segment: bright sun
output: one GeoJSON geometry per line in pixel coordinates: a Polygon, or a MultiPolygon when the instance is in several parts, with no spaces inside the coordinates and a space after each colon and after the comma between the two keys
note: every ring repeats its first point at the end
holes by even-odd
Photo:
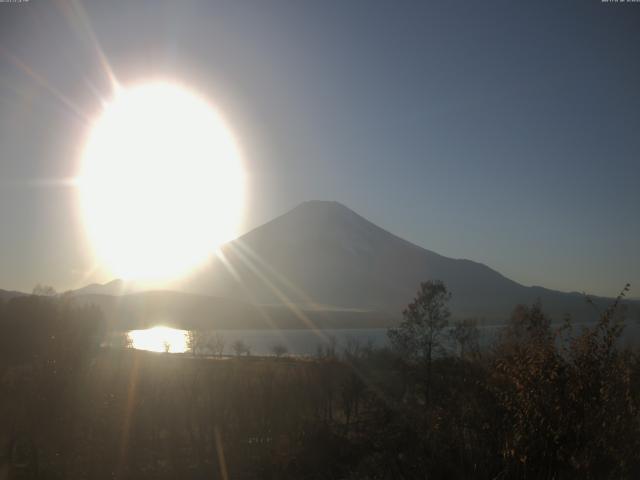
{"type": "Polygon", "coordinates": [[[156,281],[179,277],[203,262],[218,246],[234,237],[242,214],[244,191],[244,176],[239,152],[233,136],[220,116],[202,98],[174,85],[159,83],[120,90],[105,108],[93,127],[85,147],[79,181],[82,210],[86,228],[98,260],[115,275],[128,279],[156,281]]]}

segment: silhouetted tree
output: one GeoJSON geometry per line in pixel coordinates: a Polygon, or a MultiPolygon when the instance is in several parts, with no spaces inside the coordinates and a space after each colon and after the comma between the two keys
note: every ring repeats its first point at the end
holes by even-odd
{"type": "Polygon", "coordinates": [[[355,366],[352,365],[353,370],[347,376],[342,385],[342,396],[343,408],[345,416],[345,430],[348,435],[352,418],[358,416],[361,403],[366,387],[360,375],[356,370],[355,366]]]}
{"type": "Polygon", "coordinates": [[[284,355],[288,352],[288,350],[286,346],[282,344],[276,344],[271,347],[271,349],[272,353],[278,358],[282,357],[284,355]]]}
{"type": "Polygon", "coordinates": [[[225,346],[225,341],[223,336],[218,332],[192,330],[187,332],[187,347],[194,357],[207,351],[213,355],[222,356],[225,346]]]}
{"type": "Polygon", "coordinates": [[[344,348],[343,353],[345,360],[350,361],[350,360],[359,358],[362,350],[361,341],[357,337],[349,336],[346,341],[345,347],[344,348]]]}
{"type": "Polygon", "coordinates": [[[442,281],[436,280],[431,280],[422,283],[415,298],[403,312],[404,319],[398,328],[393,328],[388,331],[388,336],[393,347],[405,358],[410,361],[417,361],[425,367],[425,395],[428,400],[431,383],[432,366],[434,354],[442,348],[442,337],[450,316],[448,305],[451,295],[442,281]]]}
{"type": "Polygon", "coordinates": [[[111,345],[117,348],[132,348],[133,346],[132,340],[127,331],[122,332],[117,332],[112,336],[111,345]]]}
{"type": "MultiPolygon", "coordinates": [[[[339,358],[326,356],[333,350],[324,343],[318,361],[300,360],[219,361],[98,347],[103,338],[99,310],[77,306],[72,298],[33,295],[12,299],[0,305],[0,478],[30,478],[33,455],[13,440],[24,437],[37,455],[38,478],[141,478],[327,479],[512,478],[640,478],[640,357],[617,344],[623,326],[617,305],[580,331],[554,326],[539,304],[517,308],[495,344],[480,356],[469,356],[469,342],[462,349],[467,361],[436,355],[437,341],[431,345],[433,375],[426,403],[419,393],[425,391],[426,342],[376,349],[349,338],[339,358]],[[22,467],[9,473],[9,462],[22,467]]],[[[233,349],[239,356],[247,353],[245,342],[237,341],[233,349]]],[[[427,335],[427,327],[408,330],[427,335]]]]}
{"type": "Polygon", "coordinates": [[[328,335],[327,339],[325,344],[318,344],[316,347],[316,355],[318,359],[331,359],[336,358],[337,344],[337,338],[333,335],[328,335]]]}
{"type": "Polygon", "coordinates": [[[198,355],[204,348],[207,344],[207,340],[205,332],[194,330],[188,330],[187,335],[186,342],[188,351],[194,356],[198,355]]]}
{"type": "Polygon", "coordinates": [[[477,352],[479,348],[479,343],[480,332],[478,328],[478,321],[475,319],[466,319],[464,320],[455,322],[453,328],[448,332],[458,348],[459,355],[461,359],[465,359],[467,354],[473,354],[477,352]]]}
{"type": "Polygon", "coordinates": [[[496,349],[493,384],[500,405],[504,410],[503,441],[501,453],[505,459],[508,476],[544,478],[558,477],[613,478],[632,478],[631,466],[640,447],[638,417],[638,396],[633,394],[632,377],[633,358],[630,352],[622,351],[616,344],[624,326],[617,312],[628,286],[617,299],[601,316],[596,324],[584,327],[581,333],[574,335],[570,320],[555,330],[538,302],[530,308],[519,306],[515,311],[496,349]]]}
{"type": "Polygon", "coordinates": [[[220,357],[223,355],[226,343],[223,335],[217,332],[209,339],[208,346],[212,351],[214,355],[218,355],[220,357]]]}
{"type": "Polygon", "coordinates": [[[32,293],[33,295],[42,296],[52,297],[56,295],[57,293],[55,289],[52,286],[40,284],[38,284],[33,288],[32,293]]]}
{"type": "Polygon", "coordinates": [[[232,348],[236,356],[240,356],[246,353],[248,355],[250,354],[250,350],[243,340],[237,340],[232,344],[232,348]]]}

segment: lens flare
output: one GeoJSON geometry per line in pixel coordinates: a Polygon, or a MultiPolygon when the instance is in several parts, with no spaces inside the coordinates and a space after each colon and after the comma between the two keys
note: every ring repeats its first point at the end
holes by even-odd
{"type": "Polygon", "coordinates": [[[94,125],[85,146],[79,178],[80,199],[85,226],[98,261],[114,275],[127,279],[156,281],[172,279],[185,274],[204,261],[221,244],[236,236],[243,208],[244,176],[240,154],[235,139],[219,114],[201,98],[175,85],[158,83],[118,91],[112,102],[108,104],[94,125]]]}

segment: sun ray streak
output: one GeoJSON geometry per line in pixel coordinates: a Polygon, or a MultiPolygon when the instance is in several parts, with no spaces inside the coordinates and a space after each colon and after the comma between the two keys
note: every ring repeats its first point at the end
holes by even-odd
{"type": "Polygon", "coordinates": [[[272,275],[286,287],[292,290],[303,300],[315,310],[322,311],[322,306],[318,303],[308,294],[294,284],[263,259],[247,245],[241,240],[237,240],[237,245],[248,255],[263,266],[272,275]]]}
{"type": "MultiPolygon", "coordinates": [[[[305,292],[297,287],[283,275],[278,272],[249,247],[241,241],[236,241],[235,243],[245,252],[258,262],[282,283],[293,290],[310,304],[320,309],[320,305],[318,304],[305,292]]],[[[375,392],[378,396],[387,406],[392,407],[394,402],[380,389],[373,383],[369,379],[359,367],[356,362],[350,360],[345,357],[345,363],[347,363],[354,373],[371,391],[375,392]]],[[[323,340],[328,340],[328,337],[324,337],[323,340]]]]}
{"type": "MultiPolygon", "coordinates": [[[[278,328],[271,317],[259,303],[255,301],[254,296],[246,286],[235,268],[227,258],[222,250],[218,250],[217,255],[223,265],[229,272],[239,285],[252,303],[267,325],[272,329],[278,331],[278,328]]],[[[280,335],[284,340],[284,335],[280,334],[280,335]]]]}
{"type": "MultiPolygon", "coordinates": [[[[303,316],[300,319],[312,327],[312,331],[324,341],[328,341],[329,337],[317,327],[313,323],[295,304],[289,303],[285,294],[281,291],[263,274],[258,269],[246,256],[240,254],[239,256],[272,290],[289,308],[294,307],[297,312],[303,316]]],[[[299,295],[313,305],[320,307],[311,297],[302,290],[298,288],[283,275],[278,272],[249,247],[239,240],[233,243],[236,245],[264,267],[282,283],[286,286],[292,289],[299,295]]],[[[357,363],[345,357],[345,362],[352,370],[354,374],[390,408],[397,408],[392,400],[368,378],[366,374],[358,367],[357,363]]]]}
{"type": "Polygon", "coordinates": [[[112,69],[93,29],[88,16],[81,2],[77,0],[73,0],[68,2],[56,2],[56,4],[82,42],[89,44],[92,48],[104,73],[110,84],[112,91],[117,91],[119,87],[116,77],[112,69]]]}
{"type": "Polygon", "coordinates": [[[0,45],[0,55],[4,55],[14,65],[29,77],[52,94],[56,98],[87,125],[91,122],[88,117],[77,105],[55,88],[43,77],[30,67],[24,63],[17,57],[12,54],[0,45]]]}
{"type": "Polygon", "coordinates": [[[278,288],[276,284],[272,281],[242,252],[238,249],[233,249],[243,263],[255,273],[258,277],[282,302],[285,307],[286,307],[303,323],[317,336],[327,343],[329,340],[329,336],[316,326],[310,318],[294,303],[290,300],[282,290],[278,288]]]}
{"type": "Polygon", "coordinates": [[[223,480],[228,480],[228,474],[222,441],[222,440],[219,428],[217,426],[214,428],[215,442],[218,459],[219,466],[220,470],[220,475],[223,480]]]}
{"type": "Polygon", "coordinates": [[[124,413],[124,417],[122,420],[122,426],[118,461],[115,478],[119,479],[125,476],[123,473],[126,467],[132,419],[135,408],[139,373],[140,368],[139,361],[139,355],[134,355],[132,361],[127,391],[127,395],[124,413]]]}
{"type": "Polygon", "coordinates": [[[89,268],[83,275],[79,282],[79,287],[80,287],[84,286],[89,279],[92,278],[96,271],[100,268],[99,263],[94,261],[89,268]]]}

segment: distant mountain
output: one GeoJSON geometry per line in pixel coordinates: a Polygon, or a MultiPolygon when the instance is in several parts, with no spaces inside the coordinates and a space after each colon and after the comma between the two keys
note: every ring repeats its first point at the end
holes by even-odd
{"type": "Polygon", "coordinates": [[[116,279],[103,284],[94,283],[73,291],[71,292],[75,295],[112,295],[114,296],[134,293],[140,291],[134,284],[118,279],[116,279]]]}
{"type": "Polygon", "coordinates": [[[9,291],[0,289],[0,300],[1,300],[5,301],[15,297],[24,296],[29,294],[17,291],[9,291]]]}
{"type": "MultiPolygon", "coordinates": [[[[104,284],[93,284],[73,292],[80,302],[94,303],[101,307],[113,328],[140,328],[160,323],[188,328],[308,328],[313,326],[347,328],[390,326],[400,318],[402,310],[414,296],[421,280],[442,279],[453,294],[451,308],[454,318],[475,317],[490,323],[503,323],[516,305],[541,301],[545,311],[559,321],[568,313],[578,320],[595,319],[596,313],[581,294],[559,292],[535,286],[527,287],[511,280],[485,265],[469,260],[448,258],[413,244],[375,225],[343,205],[335,202],[313,201],[301,205],[222,247],[220,254],[181,285],[182,293],[173,291],[142,292],[134,285],[117,280],[104,284]]],[[[631,318],[639,317],[640,301],[627,301],[631,318]]],[[[611,299],[597,298],[593,299],[601,309],[609,304],[611,299]]]]}
{"type": "MultiPolygon", "coordinates": [[[[581,294],[560,292],[538,287],[527,287],[509,279],[485,265],[470,260],[448,258],[404,240],[377,226],[338,202],[312,201],[302,204],[285,214],[227,244],[221,250],[222,254],[183,284],[186,291],[234,299],[254,304],[280,305],[290,303],[306,308],[319,305],[323,308],[356,309],[386,313],[391,318],[398,318],[403,308],[414,296],[420,282],[429,279],[442,279],[453,293],[452,311],[455,317],[475,316],[491,321],[504,321],[517,303],[529,304],[540,299],[545,310],[559,319],[568,313],[580,318],[594,318],[594,311],[581,294]]],[[[604,305],[608,300],[596,297],[595,302],[604,305]]],[[[639,305],[634,302],[635,314],[639,305]]]]}

